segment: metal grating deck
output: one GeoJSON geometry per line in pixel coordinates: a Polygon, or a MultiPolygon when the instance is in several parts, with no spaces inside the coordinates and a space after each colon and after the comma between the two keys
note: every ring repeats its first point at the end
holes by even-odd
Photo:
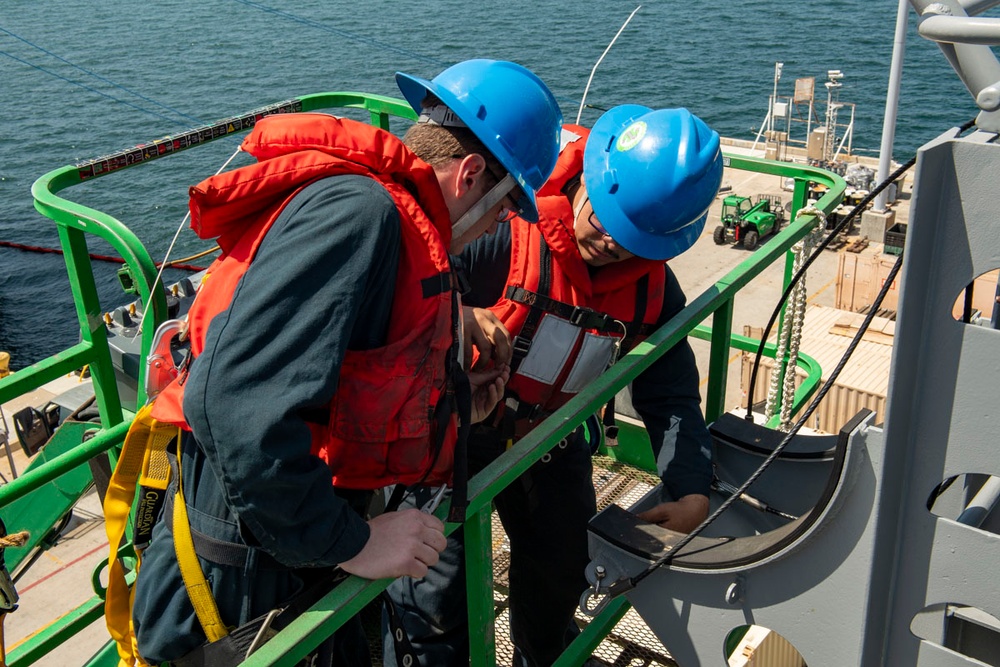
{"type": "MultiPolygon", "coordinates": [[[[586,663],[588,667],[612,666],[617,667],[677,667],[666,650],[635,611],[630,609],[586,663]]],[[[595,456],[593,478],[599,511],[612,503],[627,508],[653,488],[659,481],[655,476],[618,463],[609,457],[595,456]]],[[[497,666],[512,666],[513,647],[509,639],[509,625],[507,605],[509,552],[509,543],[496,512],[492,516],[495,628],[497,666]]],[[[366,623],[372,645],[374,664],[381,664],[381,639],[377,624],[366,623]]],[[[578,611],[575,619],[582,628],[590,620],[578,611]]],[[[363,614],[381,617],[380,605],[373,610],[369,607],[363,614]]]]}

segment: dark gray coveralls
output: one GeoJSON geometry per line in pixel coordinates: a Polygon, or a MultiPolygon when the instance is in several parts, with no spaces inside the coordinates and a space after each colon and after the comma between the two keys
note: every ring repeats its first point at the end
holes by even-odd
{"type": "MultiPolygon", "coordinates": [[[[199,558],[225,623],[238,626],[286,603],[323,570],[354,557],[369,539],[369,528],[360,513],[334,491],[328,466],[310,453],[311,440],[306,418],[310,410],[327,408],[338,385],[340,364],[347,349],[371,349],[383,344],[393,298],[401,240],[399,214],[390,196],[378,182],[361,175],[329,177],[308,186],[289,203],[263,240],[256,257],[236,289],[230,307],[214,319],[208,329],[204,353],[192,362],[184,393],[184,415],[193,432],[183,442],[182,463],[185,493],[192,530],[211,540],[247,545],[242,564],[234,557],[199,558]]],[[[170,520],[161,520],[145,553],[133,609],[140,653],[151,664],[179,659],[206,641],[183,584],[174,551],[170,520]]],[[[333,643],[333,664],[349,665],[370,664],[367,645],[360,633],[345,626],[333,643]]],[[[366,500],[345,493],[362,508],[366,500]]]]}

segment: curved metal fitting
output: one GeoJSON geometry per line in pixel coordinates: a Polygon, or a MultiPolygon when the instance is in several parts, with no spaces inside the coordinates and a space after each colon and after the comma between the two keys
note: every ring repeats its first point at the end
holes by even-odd
{"type": "Polygon", "coordinates": [[[634,584],[631,578],[627,576],[623,576],[612,583],[603,593],[603,598],[595,605],[591,608],[590,603],[593,599],[602,594],[600,587],[600,579],[597,579],[592,587],[584,591],[580,599],[580,610],[586,615],[594,617],[600,614],[610,603],[615,598],[634,588],[634,584]]]}
{"type": "Polygon", "coordinates": [[[945,15],[949,16],[953,14],[952,10],[948,5],[938,2],[937,3],[933,3],[927,6],[921,14],[921,16],[934,15],[945,15]]]}
{"type": "Polygon", "coordinates": [[[595,598],[604,594],[602,587],[602,582],[606,575],[606,570],[604,566],[597,564],[594,568],[594,580],[590,588],[588,588],[581,594],[579,602],[579,608],[586,616],[595,617],[606,604],[611,599],[607,596],[593,607],[590,606],[590,602],[595,598]]]}
{"type": "Polygon", "coordinates": [[[602,594],[595,592],[593,588],[587,588],[581,595],[579,603],[579,609],[585,615],[592,618],[598,616],[603,609],[610,603],[611,596],[606,594],[595,604],[591,608],[591,601],[600,596],[602,594]]]}
{"type": "MultiPolygon", "coordinates": [[[[179,319],[173,319],[162,322],[154,334],[151,350],[146,361],[144,383],[146,394],[149,399],[154,398],[184,370],[175,363],[173,352],[174,347],[185,340],[187,332],[187,321],[179,319]]],[[[181,366],[185,366],[190,360],[190,355],[185,353],[181,366]]]]}
{"type": "Polygon", "coordinates": [[[984,111],[995,111],[1000,108],[1000,81],[990,86],[984,88],[977,94],[976,101],[978,107],[984,111]]]}
{"type": "Polygon", "coordinates": [[[744,601],[745,579],[743,575],[738,575],[730,586],[726,589],[725,600],[728,605],[737,605],[744,601]]]}

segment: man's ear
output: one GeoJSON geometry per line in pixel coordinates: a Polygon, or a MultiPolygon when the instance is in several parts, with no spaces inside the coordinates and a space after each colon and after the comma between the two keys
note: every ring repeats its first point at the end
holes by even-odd
{"type": "Polygon", "coordinates": [[[462,191],[455,193],[460,197],[471,192],[475,192],[487,172],[485,159],[480,155],[476,153],[472,153],[462,158],[458,168],[458,181],[456,184],[462,191]]]}

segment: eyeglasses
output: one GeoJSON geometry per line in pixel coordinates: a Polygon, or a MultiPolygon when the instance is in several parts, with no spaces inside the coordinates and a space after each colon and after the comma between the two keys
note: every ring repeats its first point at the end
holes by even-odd
{"type": "Polygon", "coordinates": [[[588,217],[588,223],[598,232],[603,236],[613,240],[613,238],[609,232],[603,227],[597,219],[593,210],[588,217]]]}

